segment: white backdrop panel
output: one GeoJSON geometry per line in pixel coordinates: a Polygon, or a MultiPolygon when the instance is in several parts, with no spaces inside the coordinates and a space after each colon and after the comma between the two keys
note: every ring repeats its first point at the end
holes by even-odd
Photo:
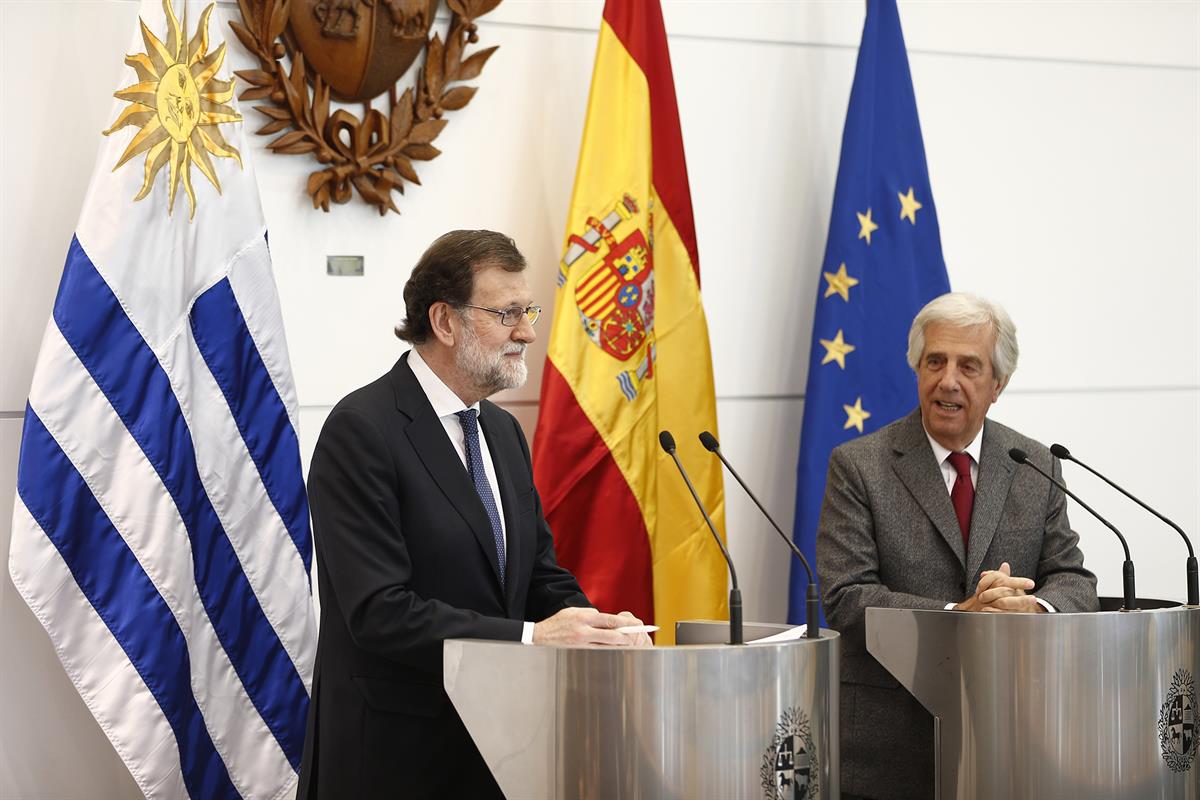
{"type": "MultiPolygon", "coordinates": [[[[1200,53],[1193,33],[1200,27],[1200,5],[1184,0],[1112,0],[1090,3],[1067,0],[997,2],[992,0],[902,0],[898,3],[908,50],[1038,59],[1092,60],[1110,63],[1200,66],[1200,53]]],[[[864,3],[853,0],[662,0],[666,28],[673,37],[737,38],[762,43],[798,43],[856,49],[860,40],[864,3]]],[[[596,29],[604,0],[508,0],[484,21],[531,26],[596,29]]]]}
{"type": "Polygon", "coordinates": [[[912,62],[951,287],[979,292],[1005,304],[1017,323],[1025,349],[1015,387],[1200,386],[1200,270],[1200,147],[1200,72],[929,56],[915,56],[912,62]]]}
{"type": "Polygon", "coordinates": [[[785,46],[760,46],[745,41],[672,40],[682,128],[687,152],[698,234],[703,296],[710,326],[717,396],[798,395],[804,391],[816,290],[824,251],[846,109],[856,57],[852,50],[785,46]]]}
{"type": "MultiPolygon", "coordinates": [[[[1159,391],[1149,390],[1088,392],[1018,391],[1004,394],[993,408],[993,417],[1046,444],[1061,443],[1089,465],[1103,473],[1181,526],[1200,548],[1200,439],[1200,389],[1159,391]]],[[[1136,568],[1138,595],[1186,601],[1185,563],[1187,549],[1177,533],[1074,464],[1063,464],[1064,478],[1069,488],[1126,535],[1136,568]]],[[[1068,509],[1073,528],[1080,533],[1088,566],[1098,575],[1100,595],[1117,596],[1122,594],[1121,564],[1124,558],[1119,542],[1111,532],[1072,501],[1068,509]]]]}
{"type": "Polygon", "coordinates": [[[18,410],[24,407],[41,336],[53,302],[62,267],[99,146],[98,133],[111,125],[112,93],[124,64],[114,55],[125,53],[136,17],[136,6],[128,3],[48,2],[41,0],[3,0],[0,11],[0,255],[0,410],[18,410]]]}

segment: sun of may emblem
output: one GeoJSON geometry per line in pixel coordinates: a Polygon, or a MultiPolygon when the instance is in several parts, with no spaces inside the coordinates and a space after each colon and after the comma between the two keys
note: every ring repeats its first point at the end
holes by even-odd
{"type": "Polygon", "coordinates": [[[145,153],[144,182],[134,201],[141,200],[149,194],[159,170],[169,165],[168,215],[172,212],[175,196],[181,183],[189,199],[189,219],[194,218],[196,200],[191,181],[191,164],[195,165],[220,193],[221,186],[209,155],[235,159],[241,167],[240,153],[225,141],[217,125],[242,121],[241,115],[227,104],[234,96],[233,81],[218,80],[216,76],[224,61],[226,47],[224,43],[209,53],[208,24],[215,3],[204,9],[192,39],[186,39],[186,18],[182,29],[169,0],[162,0],[168,24],[167,39],[163,44],[140,19],[146,52],[128,55],[124,61],[135,70],[138,82],[116,92],[114,97],[131,102],[109,129],[103,133],[107,136],[129,125],[140,128],[114,167],[114,171],[136,156],[145,153]]]}

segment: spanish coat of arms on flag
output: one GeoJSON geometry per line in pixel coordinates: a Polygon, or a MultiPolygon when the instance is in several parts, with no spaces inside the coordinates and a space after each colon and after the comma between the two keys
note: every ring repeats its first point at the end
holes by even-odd
{"type": "Polygon", "coordinates": [[[716,411],[707,325],[700,295],[700,274],[694,222],[665,30],[658,0],[608,0],[604,9],[585,126],[563,248],[533,456],[535,474],[561,562],[574,572],[591,601],[605,610],[627,610],[659,625],[658,643],[673,642],[674,621],[726,616],[724,562],[687,490],[657,442],[663,428],[679,433],[679,453],[718,529],[723,529],[724,507],[720,464],[696,442],[700,431],[716,431],[716,411]]]}

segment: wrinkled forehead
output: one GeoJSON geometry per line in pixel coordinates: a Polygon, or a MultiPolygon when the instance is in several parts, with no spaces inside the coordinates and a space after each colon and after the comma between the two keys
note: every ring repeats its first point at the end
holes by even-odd
{"type": "Polygon", "coordinates": [[[923,356],[936,354],[961,358],[975,356],[985,363],[990,364],[997,334],[993,325],[988,323],[966,326],[958,326],[943,322],[932,322],[925,327],[923,356]]]}
{"type": "Polygon", "coordinates": [[[492,264],[484,264],[473,269],[472,303],[500,308],[512,305],[524,306],[531,302],[529,285],[525,270],[509,271],[498,265],[492,264]]]}

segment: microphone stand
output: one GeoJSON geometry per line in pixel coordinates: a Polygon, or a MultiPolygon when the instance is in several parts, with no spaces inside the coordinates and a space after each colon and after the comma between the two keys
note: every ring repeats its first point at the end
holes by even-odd
{"type": "Polygon", "coordinates": [[[1197,560],[1190,539],[1179,526],[1089,466],[1072,455],[1066,447],[1059,444],[1052,444],[1051,449],[1052,454],[1060,459],[1074,462],[1103,481],[1174,529],[1183,538],[1189,554],[1186,562],[1187,606],[1200,606],[1200,576],[1198,572],[1197,560]]]}
{"type": "Polygon", "coordinates": [[[805,638],[821,638],[820,629],[820,608],[818,588],[811,566],[803,553],[790,538],[786,535],[722,453],[718,441],[710,432],[706,431],[698,436],[703,446],[716,455],[755,504],[763,515],[768,520],[805,568],[808,579],[806,602],[806,627],[805,638]]]}
{"type": "Polygon", "coordinates": [[[1119,530],[1073,493],[1063,484],[1041,469],[1029,460],[1025,452],[1017,448],[1009,449],[1010,458],[1016,462],[1030,467],[1043,476],[1100,521],[1117,535],[1123,548],[1125,556],[1123,567],[1123,585],[1124,597],[1122,611],[1130,611],[1137,610],[1135,586],[1134,567],[1126,540],[1119,530]]]}
{"type": "Polygon", "coordinates": [[[676,453],[676,446],[672,435],[666,430],[660,432],[659,439],[661,448],[671,456],[725,559],[731,576],[731,588],[729,596],[730,630],[730,645],[744,645],[742,610],[742,599],[733,562],[724,542],[722,541],[688,475],[676,453]]]}

